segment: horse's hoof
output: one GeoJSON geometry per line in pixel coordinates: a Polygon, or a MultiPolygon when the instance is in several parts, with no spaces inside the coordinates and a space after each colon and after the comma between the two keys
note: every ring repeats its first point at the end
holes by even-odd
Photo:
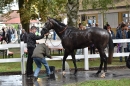
{"type": "Polygon", "coordinates": [[[105,73],[102,73],[101,78],[105,78],[105,73]]]}
{"type": "Polygon", "coordinates": [[[64,71],[63,70],[62,75],[65,76],[66,72],[64,71]]]}
{"type": "Polygon", "coordinates": [[[102,72],[100,71],[99,71],[95,74],[100,75],[98,74],[102,72]]]}
{"type": "Polygon", "coordinates": [[[75,74],[74,75],[76,76],[77,75],[77,71],[73,73],[75,74]]]}

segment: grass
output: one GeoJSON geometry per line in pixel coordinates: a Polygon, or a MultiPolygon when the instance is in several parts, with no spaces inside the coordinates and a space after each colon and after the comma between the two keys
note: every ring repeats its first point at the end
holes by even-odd
{"type": "Polygon", "coordinates": [[[79,83],[75,83],[66,85],[64,86],[130,86],[130,79],[113,79],[111,80],[95,80],[87,81],[79,83]]]}
{"type": "MultiPolygon", "coordinates": [[[[8,72],[17,71],[21,71],[21,63],[19,62],[13,62],[11,63],[0,63],[0,68],[1,66],[0,71],[1,72],[8,72]]],[[[62,67],[61,68],[62,64],[62,61],[48,61],[48,64],[51,66],[55,66],[57,70],[58,69],[61,69],[62,67]]],[[[125,65],[125,62],[119,62],[119,58],[113,58],[113,61],[111,65],[107,65],[109,66],[120,65],[118,66],[122,65],[125,65]]],[[[94,61],[89,61],[89,67],[98,67],[100,63],[100,61],[101,60],[97,59],[94,61]]],[[[14,52],[14,58],[20,58],[20,49],[18,48],[14,49],[10,49],[10,51],[14,52]]],[[[80,60],[80,61],[76,63],[78,68],[84,68],[84,60],[80,60]]],[[[73,63],[71,60],[67,60],[68,64],[69,64],[70,68],[74,68],[73,63]]],[[[36,67],[35,63],[34,62],[33,64],[34,70],[36,67]]],[[[58,51],[57,53],[56,51],[54,55],[58,55],[58,51]]],[[[0,55],[0,58],[2,58],[2,55],[0,55]]],[[[42,67],[42,70],[44,70],[44,67],[42,67]]]]}

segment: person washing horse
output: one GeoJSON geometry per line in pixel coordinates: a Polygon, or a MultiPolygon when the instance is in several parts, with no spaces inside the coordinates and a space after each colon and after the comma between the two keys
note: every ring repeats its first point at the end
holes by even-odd
{"type": "Polygon", "coordinates": [[[34,25],[33,27],[32,25],[31,30],[27,37],[28,37],[27,40],[27,45],[28,55],[27,62],[26,71],[27,77],[32,77],[33,73],[33,59],[31,58],[34,50],[36,46],[36,40],[42,39],[44,36],[48,35],[48,33],[46,33],[43,31],[41,35],[42,36],[36,36],[35,33],[37,29],[34,25]]]}
{"type": "Polygon", "coordinates": [[[49,66],[45,58],[46,56],[51,59],[52,58],[50,54],[49,53],[49,48],[45,45],[47,44],[43,43],[41,44],[37,44],[36,48],[34,49],[32,57],[34,61],[37,66],[36,70],[35,68],[34,76],[34,80],[35,82],[38,78],[38,75],[42,66],[41,64],[43,64],[46,70],[47,76],[49,78],[50,78],[50,74],[51,74],[49,66]]]}

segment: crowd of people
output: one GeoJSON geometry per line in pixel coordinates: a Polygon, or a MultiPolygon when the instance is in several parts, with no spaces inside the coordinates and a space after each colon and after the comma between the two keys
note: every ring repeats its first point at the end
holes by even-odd
{"type": "Polygon", "coordinates": [[[15,28],[8,26],[10,27],[4,27],[2,28],[2,32],[1,36],[2,36],[1,40],[1,44],[4,42],[8,43],[6,44],[10,43],[10,42],[15,40],[16,34],[15,36],[16,29],[13,29],[15,28]]]}
{"type": "MultiPolygon", "coordinates": [[[[127,24],[124,23],[126,22],[122,22],[122,23],[118,25],[116,29],[116,33],[114,35],[114,33],[111,29],[110,25],[108,23],[106,24],[104,29],[108,30],[108,31],[111,35],[112,39],[129,39],[130,37],[130,32],[127,24]]],[[[130,50],[130,44],[128,43],[116,43],[118,44],[114,44],[114,46],[117,46],[117,52],[121,52],[119,53],[125,52],[129,52],[130,50]]],[[[120,62],[124,61],[123,60],[122,56],[121,58],[120,56],[120,62]]],[[[127,56],[125,56],[125,61],[127,61],[127,56]]]]}

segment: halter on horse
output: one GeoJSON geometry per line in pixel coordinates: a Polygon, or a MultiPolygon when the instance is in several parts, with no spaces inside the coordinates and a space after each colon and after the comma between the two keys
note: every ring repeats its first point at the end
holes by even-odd
{"type": "MultiPolygon", "coordinates": [[[[55,19],[51,19],[53,18],[49,19],[48,20],[45,24],[43,28],[48,30],[53,29],[54,29],[58,36],[60,37],[62,45],[65,50],[64,53],[62,69],[63,70],[63,74],[64,76],[65,64],[66,58],[67,58],[69,54],[70,56],[71,54],[73,62],[75,69],[74,75],[75,74],[77,73],[77,67],[76,63],[74,50],[77,49],[79,49],[87,47],[91,45],[92,44],[96,45],[95,46],[98,50],[100,54],[100,66],[98,72],[95,74],[99,74],[101,72],[103,64],[104,64],[104,72],[107,72],[107,57],[104,51],[104,50],[107,46],[108,44],[109,46],[109,53],[108,57],[112,59],[113,55],[113,49],[114,51],[113,42],[109,33],[105,30],[100,28],[94,27],[89,29],[83,30],[78,30],[77,28],[69,26],[67,26],[64,24],[60,22],[55,19]]],[[[105,77],[104,75],[103,77],[105,77]]]]}

